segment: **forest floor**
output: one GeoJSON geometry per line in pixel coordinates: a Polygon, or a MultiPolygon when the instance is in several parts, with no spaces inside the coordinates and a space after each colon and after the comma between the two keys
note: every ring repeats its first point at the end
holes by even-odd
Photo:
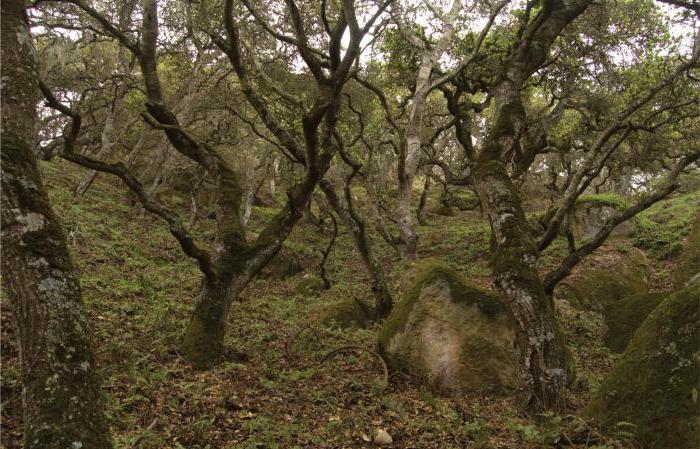
{"type": "MultiPolygon", "coordinates": [[[[344,228],[326,266],[334,286],[311,296],[293,293],[304,273],[282,280],[254,280],[230,313],[225,361],[210,371],[193,371],[176,350],[197,294],[199,277],[195,264],[184,256],[162,222],[128,204],[117,182],[101,175],[83,199],[73,200],[71,190],[83,174],[60,160],[42,166],[54,206],[62,219],[81,278],[85,303],[93,327],[109,422],[117,448],[211,448],[369,448],[373,433],[381,427],[393,437],[395,448],[446,448],[634,447],[619,434],[603,437],[576,416],[616,358],[601,344],[602,320],[599,314],[571,309],[563,300],[557,302],[563,329],[574,356],[579,377],[568,398],[569,408],[557,416],[523,417],[512,398],[481,395],[456,398],[441,397],[398,373],[391,376],[388,388],[380,389],[381,369],[368,354],[346,354],[320,364],[327,351],[350,344],[373,348],[378,327],[341,330],[322,327],[319,316],[327,303],[350,297],[371,302],[367,279],[348,233],[344,228]]],[[[430,225],[420,227],[421,257],[439,258],[479,285],[491,287],[487,264],[488,226],[478,213],[462,212],[453,217],[430,215],[430,225]]],[[[21,391],[17,349],[7,303],[2,306],[2,448],[21,448],[21,391]]],[[[292,251],[305,255],[306,272],[316,273],[317,250],[325,247],[330,234],[305,221],[298,226],[287,245],[292,251]]],[[[401,265],[389,247],[376,240],[377,249],[395,291],[400,291],[401,265]]],[[[650,257],[654,272],[652,289],[665,290],[673,262],[650,257]]],[[[618,238],[598,251],[595,262],[620,256],[634,241],[618,238]]],[[[566,244],[558,241],[543,255],[543,270],[550,268],[566,244]]],[[[253,231],[274,210],[255,207],[252,220],[253,231]]],[[[200,237],[211,240],[212,232],[203,222],[200,237]]]]}

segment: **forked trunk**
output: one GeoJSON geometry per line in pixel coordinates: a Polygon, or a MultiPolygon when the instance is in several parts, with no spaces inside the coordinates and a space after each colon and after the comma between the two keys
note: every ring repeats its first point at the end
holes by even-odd
{"type": "Polygon", "coordinates": [[[472,175],[474,186],[483,210],[487,214],[492,231],[491,244],[492,273],[497,287],[508,301],[509,309],[517,324],[517,340],[524,407],[531,412],[560,408],[563,402],[563,392],[570,379],[566,348],[558,327],[553,301],[546,293],[536,270],[539,254],[536,243],[531,236],[519,193],[513,184],[501,159],[516,132],[515,127],[522,114],[522,107],[518,104],[504,106],[475,166],[472,175]]]}

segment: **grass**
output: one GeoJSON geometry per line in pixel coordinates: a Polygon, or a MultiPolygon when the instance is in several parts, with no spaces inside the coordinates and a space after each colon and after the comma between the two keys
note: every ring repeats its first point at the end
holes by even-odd
{"type": "MultiPolygon", "coordinates": [[[[300,448],[368,448],[366,440],[378,427],[388,430],[398,447],[431,448],[540,448],[555,434],[572,433],[581,422],[562,417],[538,424],[521,417],[512,400],[479,395],[457,398],[434,397],[404,377],[392,376],[389,388],[379,393],[375,384],[381,373],[374,360],[366,354],[342,356],[320,365],[321,357],[335,347],[351,344],[374,347],[378,328],[339,330],[320,326],[321,313],[327,305],[349,297],[372,303],[367,278],[348,231],[342,230],[327,265],[333,287],[313,295],[296,294],[293,289],[305,273],[283,280],[254,280],[231,310],[224,363],[211,371],[195,372],[177,354],[178,343],[196,299],[200,277],[195,264],[184,255],[161,221],[127,204],[123,191],[115,181],[101,175],[83,200],[73,200],[70,190],[83,174],[64,161],[42,165],[52,200],[66,230],[72,254],[79,268],[87,313],[93,326],[109,421],[117,448],[165,449],[300,448]]],[[[463,212],[454,217],[429,216],[429,226],[419,226],[421,257],[438,258],[471,281],[488,289],[491,285],[487,257],[489,226],[478,212],[463,212]]],[[[590,386],[608,369],[614,357],[602,348],[600,319],[563,308],[563,326],[584,380],[589,378],[572,393],[572,407],[564,414],[575,415],[590,394],[590,386]]],[[[17,353],[10,325],[3,325],[2,394],[3,448],[19,448],[21,435],[21,397],[17,353]]],[[[324,248],[330,235],[302,222],[293,232],[287,247],[304,255],[306,272],[316,273],[317,249],[324,248]]],[[[374,234],[376,253],[389,274],[389,284],[396,287],[402,275],[395,253],[374,234]]],[[[194,231],[200,243],[209,244],[214,234],[210,221],[201,220],[194,231]]],[[[272,208],[255,208],[251,221],[254,234],[274,212],[272,208]]],[[[557,240],[543,257],[544,267],[552,266],[566,245],[557,240]]],[[[439,206],[439,189],[432,189],[428,209],[439,206]]],[[[678,207],[678,223],[685,223],[688,214],[678,207]]],[[[3,307],[3,324],[9,323],[7,309],[3,307]]],[[[676,224],[667,232],[681,234],[676,224]]],[[[661,207],[655,213],[667,213],[661,207]]]]}
{"type": "Polygon", "coordinates": [[[683,241],[687,235],[693,221],[697,215],[700,204],[700,190],[675,196],[669,200],[657,203],[638,215],[637,226],[635,237],[635,245],[648,251],[650,255],[661,260],[674,258],[682,252],[683,246],[683,241]]]}

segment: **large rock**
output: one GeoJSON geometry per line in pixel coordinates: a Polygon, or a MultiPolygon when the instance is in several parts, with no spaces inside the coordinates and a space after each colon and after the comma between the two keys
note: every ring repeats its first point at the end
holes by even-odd
{"type": "Polygon", "coordinates": [[[631,295],[642,294],[648,292],[648,270],[646,258],[642,252],[635,248],[631,248],[624,254],[615,254],[615,257],[610,256],[605,262],[597,267],[579,273],[575,276],[563,282],[558,291],[560,297],[567,300],[573,306],[580,309],[604,312],[609,306],[618,301],[631,295]]]}
{"type": "Polygon", "coordinates": [[[674,273],[674,283],[677,289],[687,286],[700,284],[700,214],[696,218],[683,245],[683,249],[674,273]]]}
{"type": "MultiPolygon", "coordinates": [[[[610,194],[598,194],[594,195],[584,195],[578,198],[572,208],[566,216],[560,230],[571,230],[577,242],[581,242],[590,239],[598,233],[608,219],[625,207],[626,203],[624,199],[618,196],[610,194]]],[[[556,212],[556,208],[551,208],[542,214],[533,216],[529,221],[533,232],[537,236],[541,235],[546,231],[546,227],[556,212]]],[[[630,237],[635,233],[634,219],[623,222],[615,227],[611,233],[610,237],[630,237]]]]}
{"type": "Polygon", "coordinates": [[[666,298],[649,316],[635,334],[624,352],[586,410],[586,414],[605,428],[612,428],[619,422],[628,422],[635,425],[636,438],[642,447],[653,449],[697,449],[700,429],[698,422],[698,383],[700,372],[698,361],[699,355],[700,286],[695,286],[675,293],[666,298]]]}
{"type": "Polygon", "coordinates": [[[358,299],[349,297],[351,298],[345,298],[326,306],[322,312],[322,323],[331,327],[337,327],[342,329],[351,328],[364,328],[372,319],[374,315],[373,308],[369,305],[358,299]]]}
{"type": "MultiPolygon", "coordinates": [[[[591,238],[600,231],[606,221],[613,215],[618,213],[626,205],[622,198],[613,195],[605,194],[601,195],[594,195],[582,196],[576,201],[576,205],[572,213],[568,218],[571,222],[571,228],[575,236],[578,241],[591,238]]],[[[629,220],[616,226],[610,235],[611,237],[620,236],[628,237],[634,234],[634,226],[632,221],[629,220]]]]}
{"type": "Polygon", "coordinates": [[[304,264],[302,258],[297,254],[284,245],[279,252],[263,269],[260,274],[260,278],[275,280],[282,280],[296,275],[304,271],[304,264]]]}
{"type": "Polygon", "coordinates": [[[606,329],[604,337],[604,344],[610,349],[615,352],[622,352],[636,331],[647,317],[661,302],[668,293],[641,293],[643,294],[632,295],[611,304],[607,309],[605,315],[605,319],[606,329]]]}
{"type": "Polygon", "coordinates": [[[390,369],[403,371],[445,393],[454,393],[484,391],[505,391],[516,387],[516,364],[514,324],[507,314],[503,303],[496,295],[467,283],[453,270],[441,264],[435,263],[426,266],[384,323],[378,338],[379,351],[386,359],[390,369]]]}

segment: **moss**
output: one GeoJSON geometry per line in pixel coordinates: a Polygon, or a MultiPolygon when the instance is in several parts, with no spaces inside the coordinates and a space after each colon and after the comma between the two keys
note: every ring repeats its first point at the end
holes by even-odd
{"type": "Polygon", "coordinates": [[[583,195],[577,198],[576,203],[578,205],[606,207],[611,207],[617,209],[622,209],[627,207],[628,203],[626,199],[618,195],[610,193],[583,195]]]}
{"type": "Polygon", "coordinates": [[[334,303],[326,307],[323,313],[322,323],[332,327],[337,327],[345,329],[352,328],[364,328],[374,315],[371,307],[363,302],[354,298],[348,298],[334,303]]]}
{"type": "Polygon", "coordinates": [[[605,317],[605,321],[607,328],[604,338],[604,344],[610,349],[615,352],[623,352],[635,332],[646,318],[663,299],[667,295],[663,293],[643,293],[641,294],[633,295],[611,304],[606,311],[605,317]]]}
{"type": "Polygon", "coordinates": [[[692,279],[700,272],[700,216],[698,216],[690,229],[688,236],[683,244],[683,248],[673,277],[676,288],[681,288],[692,279]]]}
{"type": "Polygon", "coordinates": [[[421,264],[422,270],[406,293],[401,301],[397,303],[378,334],[378,347],[392,370],[407,372],[422,380],[428,380],[433,386],[446,385],[451,389],[450,382],[457,382],[456,389],[475,390],[507,385],[515,372],[514,355],[512,342],[505,344],[514,334],[511,327],[505,323],[508,319],[503,302],[496,295],[465,282],[454,270],[438,262],[430,261],[421,264]],[[419,334],[428,330],[437,332],[433,336],[438,338],[445,337],[444,346],[453,345],[460,353],[459,359],[450,361],[444,369],[459,379],[444,380],[429,367],[431,354],[421,353],[427,349],[417,347],[428,343],[429,338],[416,345],[412,343],[416,338],[421,339],[419,334]],[[425,289],[439,286],[442,281],[449,287],[449,298],[458,309],[441,307],[439,302],[416,309],[425,289]],[[421,330],[406,329],[409,322],[422,325],[430,320],[442,323],[437,331],[429,324],[421,330]],[[392,346],[396,337],[403,339],[405,335],[409,340],[403,343],[403,348],[395,350],[392,346]],[[479,360],[478,365],[472,362],[479,360]],[[461,311],[455,315],[455,310],[461,311]]]}
{"type": "Polygon", "coordinates": [[[699,433],[697,396],[699,372],[697,360],[699,353],[700,286],[696,286],[675,293],[666,298],[649,316],[635,333],[626,349],[608,377],[603,382],[599,390],[584,413],[609,430],[622,421],[634,424],[636,436],[641,445],[650,449],[670,449],[695,447],[699,433]]]}
{"type": "Polygon", "coordinates": [[[505,306],[501,300],[493,294],[466,283],[455,270],[437,261],[432,260],[416,266],[420,271],[401,301],[394,305],[394,309],[382,328],[378,336],[380,346],[385,343],[394,335],[404,330],[408,316],[413,306],[419,298],[423,287],[439,279],[447,280],[454,302],[464,302],[468,304],[474,304],[486,315],[494,319],[506,312],[505,306]]]}
{"type": "Polygon", "coordinates": [[[295,285],[294,289],[294,293],[300,295],[307,295],[322,290],[324,285],[322,280],[318,277],[314,275],[306,275],[295,285]]]}
{"type": "Polygon", "coordinates": [[[574,307],[587,310],[604,311],[612,304],[628,296],[647,293],[647,273],[648,267],[644,254],[637,250],[633,250],[624,254],[622,262],[617,265],[614,270],[606,269],[598,269],[585,273],[577,279],[569,282],[562,286],[561,297],[566,300],[574,307]]]}
{"type": "Polygon", "coordinates": [[[674,196],[659,202],[637,215],[634,237],[636,246],[646,250],[653,257],[660,259],[671,259],[682,253],[687,243],[686,238],[691,232],[698,232],[696,222],[700,221],[698,217],[698,207],[700,203],[700,191],[674,196]]]}
{"type": "Polygon", "coordinates": [[[36,160],[30,147],[11,133],[3,133],[1,154],[3,170],[2,182],[3,186],[16,201],[19,208],[23,214],[34,213],[43,220],[39,229],[22,233],[22,245],[25,252],[36,258],[43,258],[52,266],[62,271],[68,271],[73,269],[72,261],[68,252],[64,245],[66,237],[58,219],[50,205],[49,199],[43,187],[36,160]]]}
{"type": "Polygon", "coordinates": [[[442,216],[453,217],[457,215],[457,211],[454,207],[443,205],[442,206],[437,209],[436,209],[435,213],[442,216]]]}

